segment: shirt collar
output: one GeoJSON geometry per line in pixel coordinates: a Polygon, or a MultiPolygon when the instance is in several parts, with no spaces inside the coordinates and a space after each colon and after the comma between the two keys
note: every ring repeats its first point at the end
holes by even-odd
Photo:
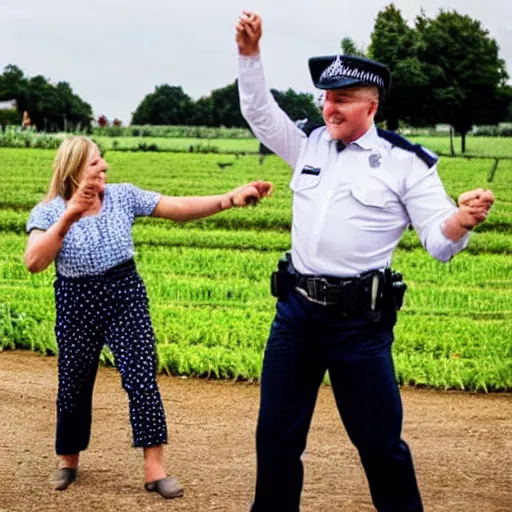
{"type": "MultiPolygon", "coordinates": [[[[356,140],[349,144],[349,146],[353,144],[356,145],[365,150],[371,150],[377,145],[379,137],[375,124],[372,124],[368,131],[356,140]]],[[[326,129],[323,135],[324,139],[328,141],[333,141],[327,129],[326,129]]]]}

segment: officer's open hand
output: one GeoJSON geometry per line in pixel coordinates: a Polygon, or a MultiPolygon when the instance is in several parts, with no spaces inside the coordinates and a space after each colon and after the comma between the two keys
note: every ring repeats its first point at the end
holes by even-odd
{"type": "Polygon", "coordinates": [[[236,24],[236,40],[240,55],[249,56],[256,56],[260,54],[259,41],[262,35],[262,22],[260,16],[257,15],[248,11],[243,11],[236,24]]]}
{"type": "Polygon", "coordinates": [[[491,208],[495,200],[494,194],[489,190],[480,188],[463,193],[458,197],[459,213],[458,211],[460,225],[467,229],[472,229],[486,219],[491,208]]]}
{"type": "Polygon", "coordinates": [[[256,181],[237,188],[230,192],[231,204],[237,207],[244,207],[257,204],[262,198],[270,196],[273,190],[273,186],[272,183],[264,181],[256,181]]]}

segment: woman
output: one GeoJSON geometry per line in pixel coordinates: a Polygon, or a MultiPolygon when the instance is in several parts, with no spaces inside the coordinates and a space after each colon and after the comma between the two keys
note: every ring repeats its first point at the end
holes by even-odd
{"type": "Polygon", "coordinates": [[[55,260],[56,335],[59,352],[56,445],[56,452],[60,459],[60,466],[55,479],[55,489],[64,491],[76,478],[80,452],[88,447],[90,435],[92,394],[101,349],[106,343],[113,353],[122,378],[122,386],[128,392],[134,447],[143,447],[145,488],[167,498],[182,496],[184,490],[175,478],[167,476],[163,464],[163,444],[167,443],[167,432],[164,411],[156,380],[155,339],[149,315],[146,290],[133,261],[134,249],[131,228],[136,216],[149,216],[185,221],[209,216],[232,207],[248,206],[271,194],[272,184],[260,181],[247,184],[225,194],[199,197],[170,197],[142,190],[130,184],[105,185],[107,165],[96,145],[88,138],[75,136],[63,141],[55,158],[53,176],[47,198],[33,209],[27,224],[28,242],[25,254],[25,264],[30,272],[42,272],[55,260]]]}

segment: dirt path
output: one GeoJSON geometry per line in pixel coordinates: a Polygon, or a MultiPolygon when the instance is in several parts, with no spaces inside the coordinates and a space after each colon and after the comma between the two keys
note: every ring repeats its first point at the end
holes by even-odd
{"type": "MultiPolygon", "coordinates": [[[[83,457],[79,480],[64,493],[51,490],[46,479],[56,466],[53,451],[56,381],[56,359],[43,357],[26,352],[2,352],[0,359],[0,512],[43,511],[208,511],[237,512],[248,511],[252,494],[254,475],[254,433],[258,402],[258,386],[164,377],[159,381],[166,408],[170,438],[166,453],[170,473],[177,475],[187,489],[183,499],[167,501],[143,491],[141,477],[141,453],[131,448],[126,396],[120,387],[118,373],[113,369],[100,369],[95,393],[93,435],[90,448],[83,457]]],[[[403,390],[405,414],[404,437],[412,447],[426,511],[469,512],[511,512],[512,505],[512,395],[480,395],[403,390]]],[[[302,512],[364,512],[373,510],[363,473],[355,450],[349,442],[339,420],[329,388],[323,388],[320,393],[305,458],[306,476],[302,504],[302,512]]]]}

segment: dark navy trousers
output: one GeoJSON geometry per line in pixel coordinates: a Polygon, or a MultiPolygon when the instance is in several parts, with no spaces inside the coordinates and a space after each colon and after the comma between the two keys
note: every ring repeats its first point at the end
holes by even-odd
{"type": "Polygon", "coordinates": [[[358,450],[368,481],[373,502],[378,512],[419,512],[423,510],[410,451],[406,443],[401,439],[402,417],[402,406],[391,355],[391,349],[396,312],[388,312],[380,322],[374,323],[363,317],[343,318],[334,307],[314,304],[293,291],[287,301],[278,301],[276,314],[265,350],[261,380],[261,399],[256,436],[257,454],[257,480],[252,512],[298,512],[300,505],[300,496],[303,484],[303,465],[301,460],[319,388],[327,370],[340,415],[350,439],[358,450]]]}
{"type": "Polygon", "coordinates": [[[133,445],[137,447],[149,447],[167,442],[167,428],[163,406],[156,380],[156,366],[155,339],[149,315],[147,294],[142,280],[131,263],[121,266],[103,275],[79,278],[69,278],[58,276],[55,282],[56,314],[56,335],[58,347],[58,377],[59,381],[57,407],[56,453],[60,455],[74,454],[86,449],[90,440],[92,399],[99,358],[102,348],[106,343],[114,354],[116,365],[120,372],[122,385],[128,394],[130,419],[133,437],[133,445]]]}

